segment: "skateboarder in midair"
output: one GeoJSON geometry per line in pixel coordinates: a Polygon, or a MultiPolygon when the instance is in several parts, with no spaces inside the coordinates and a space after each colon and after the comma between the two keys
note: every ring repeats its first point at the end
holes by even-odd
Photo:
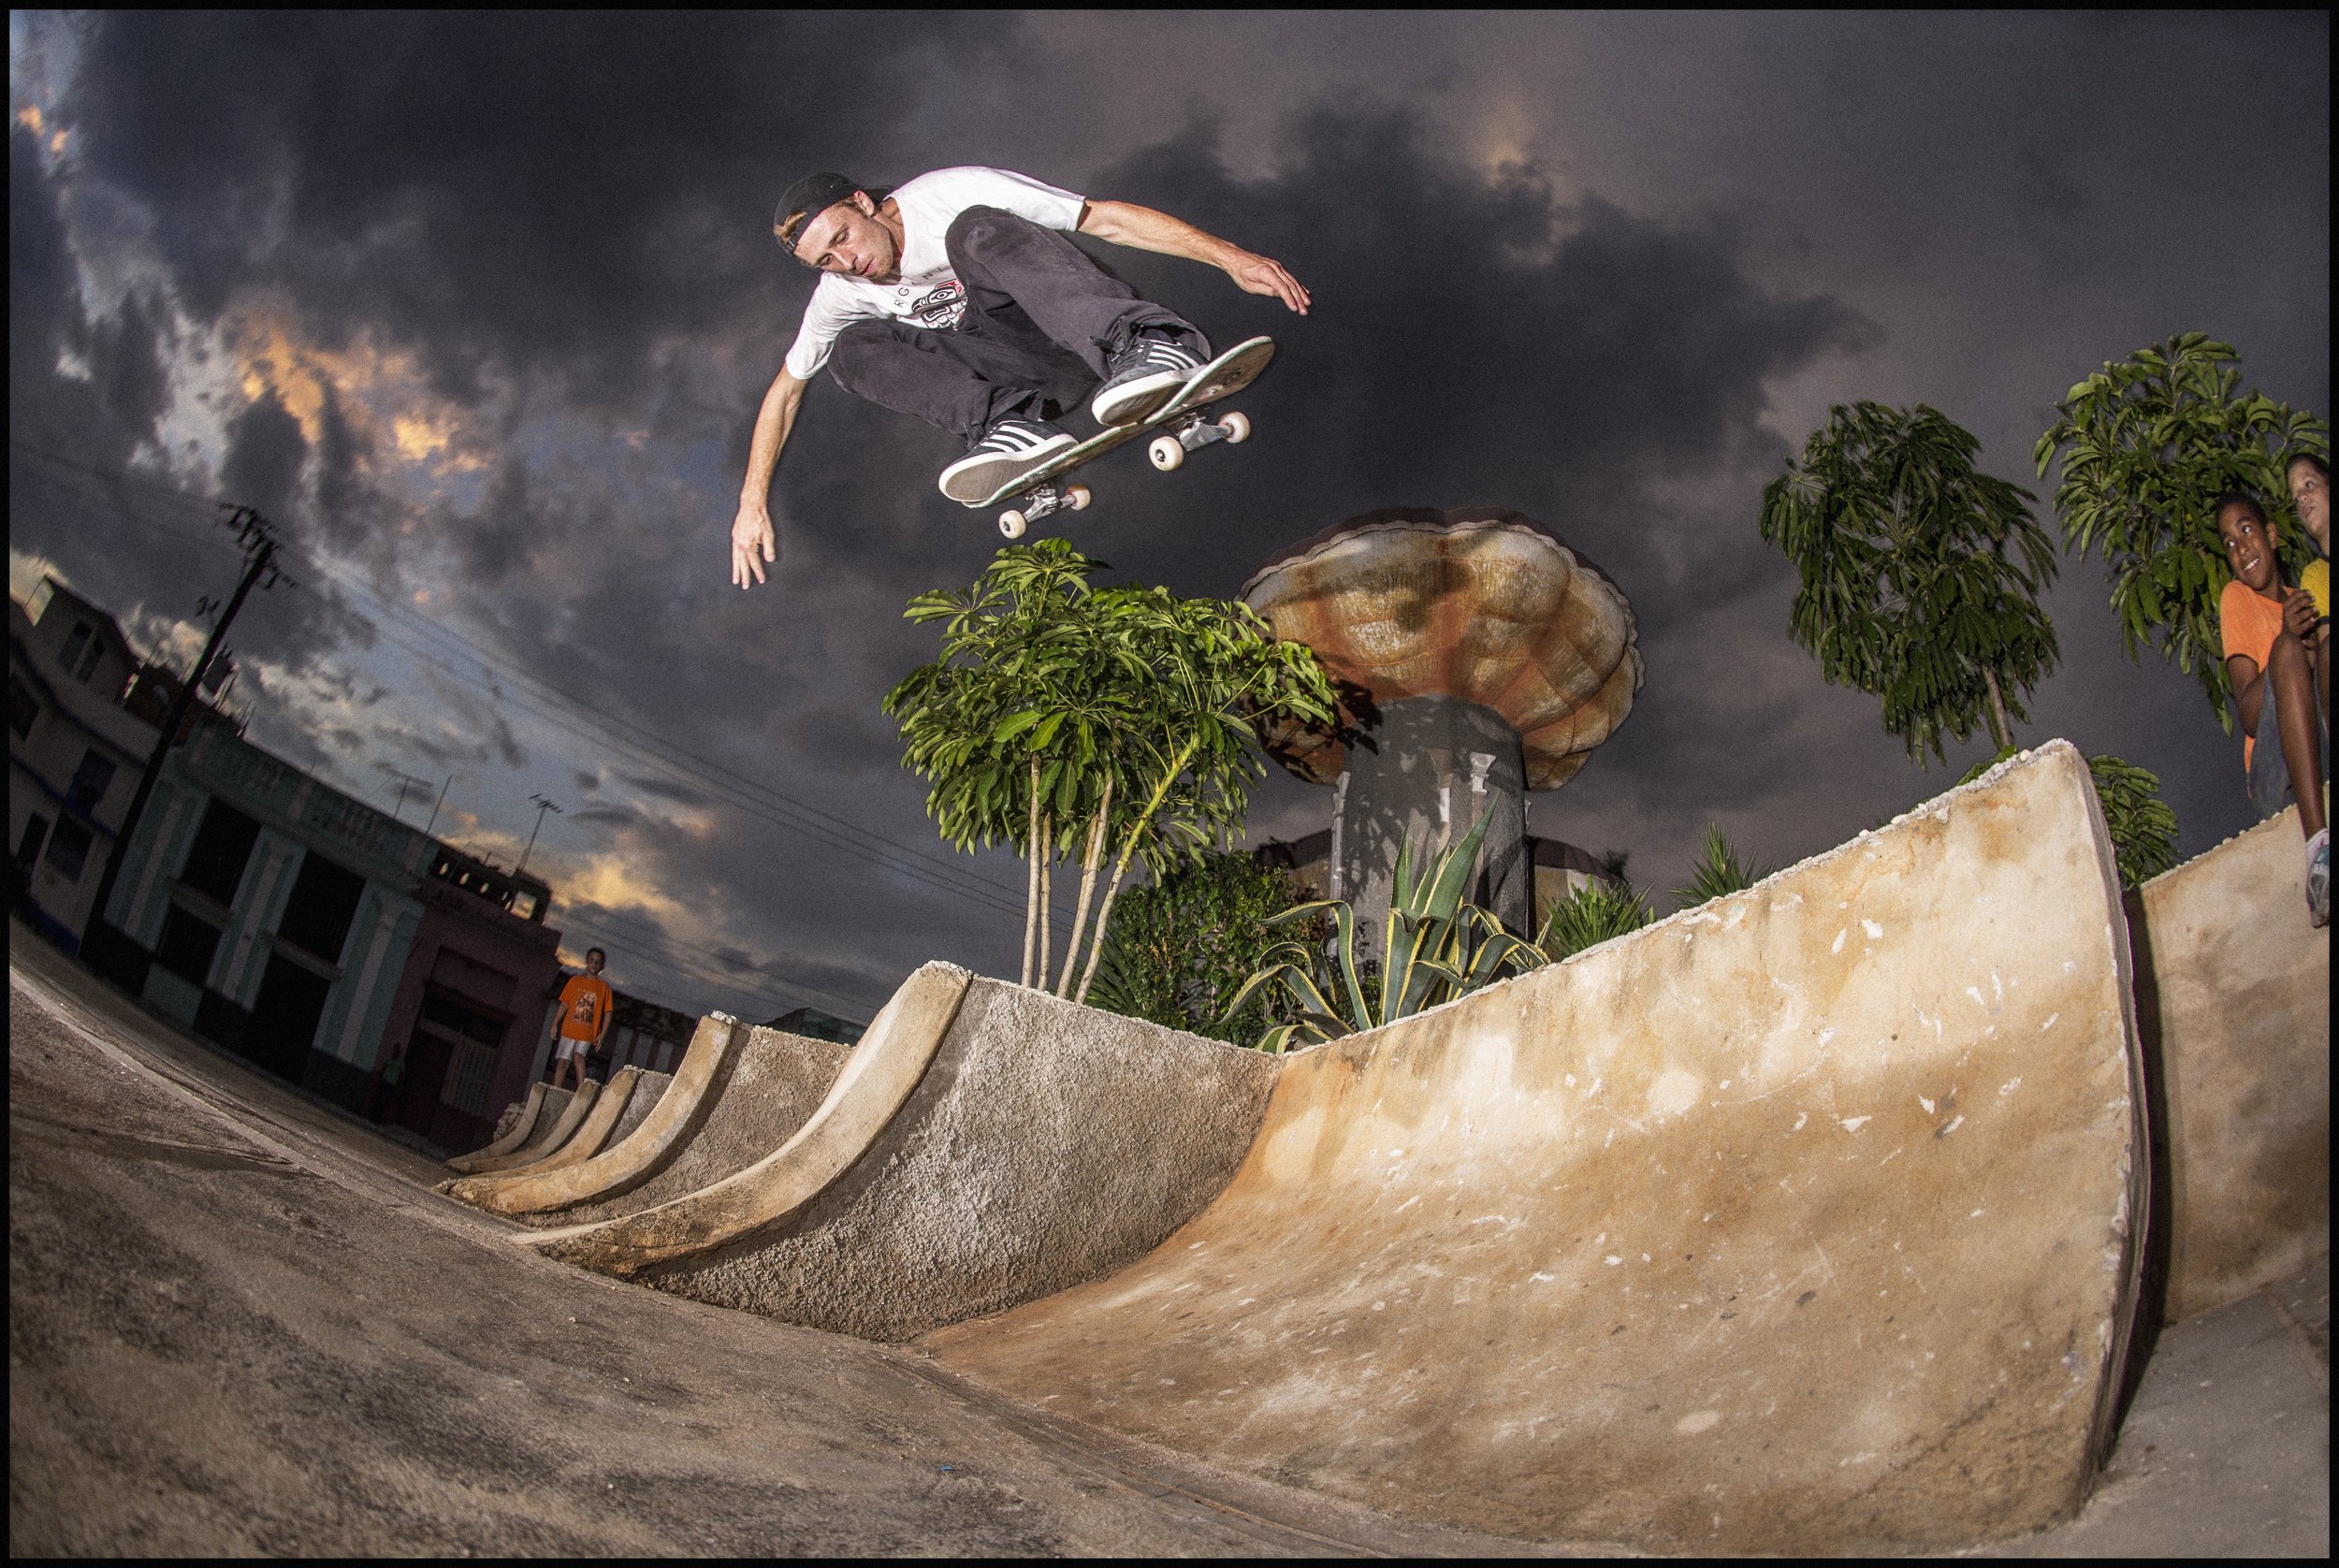
{"type": "Polygon", "coordinates": [[[1220,267],[1243,291],[1274,298],[1305,315],[1311,296],[1283,266],[1148,207],[1084,198],[1010,171],[972,167],[934,170],[897,187],[866,188],[833,172],[811,175],[788,190],[775,216],[775,238],[801,264],[822,272],[790,353],[761,404],[732,541],[734,583],[765,582],[764,565],[777,559],[767,490],[809,381],[825,364],[846,391],[963,436],[969,451],[940,476],[946,492],[995,489],[1078,443],[1057,421],[1084,399],[1099,426],[1129,425],[1160,409],[1212,356],[1199,329],[1108,274],[1064,236],[1071,232],[1220,267]]]}

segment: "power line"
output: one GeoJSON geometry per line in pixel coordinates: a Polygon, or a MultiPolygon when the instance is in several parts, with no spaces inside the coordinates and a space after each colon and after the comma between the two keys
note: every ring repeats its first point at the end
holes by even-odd
{"type": "Polygon", "coordinates": [[[694,958],[678,952],[676,938],[649,928],[632,934],[620,928],[617,921],[599,911],[592,914],[561,913],[558,921],[565,936],[574,927],[579,935],[606,945],[646,952],[650,961],[733,995],[756,998],[759,1005],[780,1010],[768,995],[768,987],[777,987],[792,995],[818,995],[852,1010],[862,1010],[866,1001],[761,967],[752,973],[757,984],[742,984],[740,976],[713,970],[694,958]]]}
{"type": "MultiPolygon", "coordinates": [[[[714,793],[718,799],[832,848],[870,860],[938,891],[952,893],[1004,913],[1023,914],[1020,891],[879,835],[754,779],[617,716],[603,714],[547,681],[505,663],[456,629],[418,614],[321,559],[314,563],[329,580],[376,607],[384,617],[458,645],[484,667],[542,695],[537,703],[517,700],[472,677],[437,653],[383,628],[389,640],[423,661],[579,739],[610,748],[714,793]],[[718,778],[684,771],[668,753],[684,757],[718,778]],[[542,704],[552,701],[579,717],[572,722],[542,704]]],[[[178,501],[204,504],[181,489],[134,474],[113,474],[61,457],[12,437],[11,446],[53,464],[107,483],[136,485],[178,501]]],[[[196,537],[123,506],[130,517],[182,537],[196,537]]],[[[1066,925],[1068,917],[1053,907],[1047,913],[1052,924],[1066,925]]]]}
{"type": "MultiPolygon", "coordinates": [[[[574,906],[561,917],[562,927],[582,926],[584,935],[619,945],[650,950],[646,956],[670,971],[715,987],[730,995],[754,998],[770,1007],[773,1000],[755,986],[741,985],[738,975],[714,971],[681,948],[678,939],[650,922],[593,906],[588,909],[574,906]]],[[[109,475],[85,465],[76,464],[11,437],[11,446],[97,479],[137,484],[172,500],[194,505],[207,504],[177,488],[128,474],[109,475]]],[[[783,987],[790,994],[821,997],[856,1011],[864,1008],[866,1001],[761,966],[753,972],[757,980],[783,987]]],[[[213,543],[217,536],[176,528],[154,517],[145,515],[123,506],[123,512],[133,519],[196,543],[213,543]]],[[[441,632],[464,645],[486,666],[495,662],[467,638],[425,617],[408,615],[404,618],[427,630],[441,632]]],[[[362,584],[349,581],[328,568],[326,574],[338,584],[362,595],[385,610],[402,609],[362,584]]],[[[461,677],[463,673],[431,656],[430,652],[392,634],[393,640],[429,664],[461,677]]],[[[550,722],[559,723],[559,717],[522,702],[516,704],[550,722]]],[[[663,758],[653,754],[644,760],[663,765],[679,774],[663,758]]],[[[506,674],[520,681],[531,679],[518,672],[507,670],[506,674]]],[[[745,809],[756,810],[752,802],[734,801],[745,809]]],[[[829,818],[850,831],[861,831],[836,819],[829,818]]],[[[920,867],[892,866],[916,875],[920,867]]],[[[822,838],[836,848],[855,848],[822,838]]],[[[561,724],[573,733],[577,733],[573,726],[561,724]]],[[[766,812],[754,813],[774,820],[766,812]]],[[[545,801],[545,808],[559,809],[545,801]]],[[[808,806],[804,809],[826,816],[808,806]]],[[[962,891],[946,887],[942,891],[962,891]]]]}

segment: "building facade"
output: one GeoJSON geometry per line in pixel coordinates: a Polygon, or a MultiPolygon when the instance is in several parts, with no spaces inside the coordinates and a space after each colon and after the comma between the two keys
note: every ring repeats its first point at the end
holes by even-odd
{"type": "Polygon", "coordinates": [[[10,652],[9,838],[20,910],[36,929],[68,951],[76,950],[123,815],[160,730],[130,710],[122,702],[141,664],[112,617],[49,577],[25,605],[9,601],[10,652]]]}
{"type": "Polygon", "coordinates": [[[534,1009],[527,1004],[558,972],[558,933],[544,925],[551,896],[542,881],[498,871],[313,778],[219,726],[204,725],[167,755],[148,809],[134,831],[105,921],[92,927],[82,955],[95,968],[176,1022],[277,1075],[358,1113],[398,1121],[443,1148],[480,1142],[500,1080],[525,1086],[534,1009]]]}

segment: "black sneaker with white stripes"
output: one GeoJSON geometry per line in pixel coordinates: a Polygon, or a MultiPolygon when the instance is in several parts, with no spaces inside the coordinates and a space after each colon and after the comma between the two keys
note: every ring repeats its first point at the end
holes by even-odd
{"type": "Polygon", "coordinates": [[[1022,474],[1036,470],[1078,443],[1075,437],[1052,422],[1021,416],[1010,416],[996,421],[972,446],[966,456],[944,470],[938,482],[943,495],[965,504],[981,504],[1022,474]]]}
{"type": "Polygon", "coordinates": [[[1092,400],[1092,414],[1101,427],[1139,423],[1156,411],[1182,388],[1205,361],[1170,337],[1142,330],[1111,362],[1108,376],[1092,400]]]}

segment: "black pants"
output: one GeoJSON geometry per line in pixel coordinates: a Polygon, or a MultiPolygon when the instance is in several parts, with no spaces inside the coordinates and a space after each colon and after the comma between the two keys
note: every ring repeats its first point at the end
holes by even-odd
{"type": "Polygon", "coordinates": [[[857,322],[837,335],[828,367],[839,385],[855,396],[917,417],[972,442],[1001,417],[1015,414],[1052,419],[1083,401],[1104,377],[1111,359],[1140,327],[1170,328],[1203,358],[1211,354],[1204,335],[1177,314],[1140,298],[1126,284],[1106,273],[1064,235],[997,208],[972,207],[958,215],[946,233],[946,254],[966,293],[963,312],[952,328],[927,328],[896,319],[857,322]]]}

